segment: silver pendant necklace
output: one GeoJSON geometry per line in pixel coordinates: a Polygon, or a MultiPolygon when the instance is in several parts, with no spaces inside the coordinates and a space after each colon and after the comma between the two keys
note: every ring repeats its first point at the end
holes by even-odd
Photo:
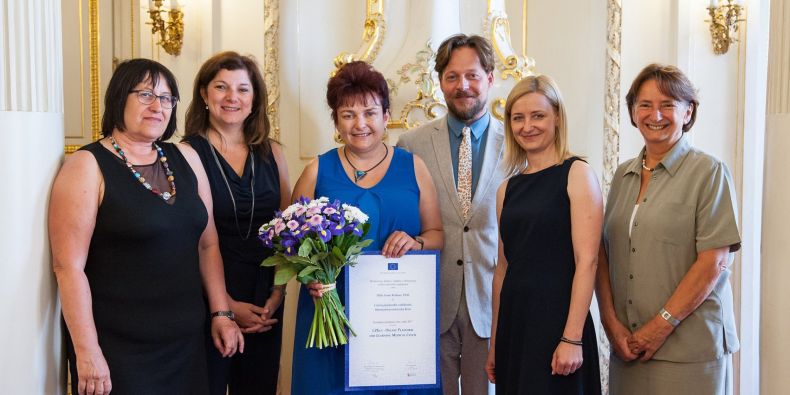
{"type": "Polygon", "coordinates": [[[252,198],[248,228],[246,235],[242,235],[238,217],[237,208],[233,192],[229,185],[227,178],[213,146],[210,141],[207,140],[208,143],[216,164],[219,170],[230,196],[233,208],[236,227],[239,237],[243,240],[247,240],[250,236],[255,206],[255,193],[254,189],[255,179],[255,168],[253,151],[251,146],[248,146],[251,171],[250,189],[252,198]]]}

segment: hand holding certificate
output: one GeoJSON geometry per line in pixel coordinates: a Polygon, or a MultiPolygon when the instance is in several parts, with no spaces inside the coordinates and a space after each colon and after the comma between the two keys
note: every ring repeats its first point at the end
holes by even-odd
{"type": "Polygon", "coordinates": [[[349,319],[353,320],[357,336],[350,338],[346,353],[346,390],[433,388],[439,387],[438,358],[438,251],[409,252],[401,258],[387,258],[377,253],[360,254],[356,266],[347,268],[347,291],[346,302],[349,319]]]}

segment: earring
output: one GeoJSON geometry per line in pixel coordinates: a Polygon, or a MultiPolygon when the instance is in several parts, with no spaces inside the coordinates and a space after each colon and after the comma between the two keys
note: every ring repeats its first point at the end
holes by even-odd
{"type": "Polygon", "coordinates": [[[333,140],[338,144],[344,144],[344,139],[343,141],[342,137],[337,129],[335,129],[333,136],[333,140]]]}
{"type": "Polygon", "coordinates": [[[208,110],[209,108],[209,107],[206,103],[205,109],[208,110]]]}
{"type": "Polygon", "coordinates": [[[388,128],[385,126],[382,136],[382,141],[387,141],[389,136],[388,132],[388,128]]]}

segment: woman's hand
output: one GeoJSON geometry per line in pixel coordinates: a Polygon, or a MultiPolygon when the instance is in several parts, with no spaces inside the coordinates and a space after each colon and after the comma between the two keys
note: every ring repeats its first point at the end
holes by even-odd
{"type": "Polygon", "coordinates": [[[632,353],[628,343],[631,333],[620,321],[614,320],[607,325],[604,326],[609,339],[612,349],[620,359],[626,362],[631,361],[637,358],[638,354],[632,353]]]}
{"type": "Polygon", "coordinates": [[[488,354],[485,366],[485,370],[487,374],[488,380],[493,384],[495,384],[495,347],[492,345],[490,345],[488,354]]]}
{"type": "Polygon", "coordinates": [[[387,239],[382,248],[382,255],[388,258],[398,258],[403,256],[407,252],[411,250],[420,248],[420,243],[403,231],[394,231],[387,239]]]}
{"type": "Polygon", "coordinates": [[[265,332],[271,330],[273,326],[278,323],[278,319],[270,317],[278,310],[281,305],[284,298],[284,291],[277,289],[275,289],[267,300],[263,307],[261,317],[263,321],[263,325],[259,332],[265,332]]]}
{"type": "Polygon", "coordinates": [[[78,395],[106,395],[110,393],[112,387],[109,368],[105,359],[100,350],[96,352],[85,354],[81,353],[77,355],[78,391],[78,395]]]}
{"type": "Polygon", "coordinates": [[[330,284],[326,285],[316,281],[310,283],[305,285],[307,288],[310,295],[314,298],[322,298],[323,294],[335,288],[335,284],[330,284]]]}
{"type": "Polygon", "coordinates": [[[244,338],[237,324],[232,320],[226,317],[213,317],[211,323],[211,335],[215,346],[223,357],[229,357],[234,355],[237,351],[243,354],[244,350],[244,338]]]}
{"type": "Polygon", "coordinates": [[[627,341],[628,347],[632,353],[638,356],[641,361],[649,361],[655,353],[663,344],[667,338],[673,331],[674,327],[661,317],[655,316],[652,320],[632,334],[627,341]]]}
{"type": "Polygon", "coordinates": [[[236,322],[240,329],[244,333],[255,333],[262,332],[265,325],[263,315],[266,313],[264,308],[253,304],[230,299],[230,307],[234,314],[236,322]]]}
{"type": "Polygon", "coordinates": [[[566,376],[573,373],[581,367],[583,362],[582,347],[578,345],[571,344],[560,341],[554,352],[551,363],[552,375],[562,375],[566,376]]]}

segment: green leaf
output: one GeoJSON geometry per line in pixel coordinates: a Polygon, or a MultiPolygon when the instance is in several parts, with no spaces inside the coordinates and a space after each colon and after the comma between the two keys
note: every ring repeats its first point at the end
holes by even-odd
{"type": "Polygon", "coordinates": [[[317,266],[307,266],[299,272],[298,276],[300,277],[307,276],[311,274],[315,271],[319,269],[319,267],[317,266]]]}
{"type": "Polygon", "coordinates": [[[314,246],[313,244],[313,240],[309,238],[305,238],[302,243],[300,247],[299,246],[298,255],[301,257],[308,257],[310,256],[314,246]]]}
{"type": "Polygon", "coordinates": [[[303,265],[303,266],[310,265],[312,264],[309,258],[298,256],[284,256],[284,257],[289,263],[303,265]]]}
{"type": "Polygon", "coordinates": [[[278,266],[286,263],[287,261],[283,256],[279,254],[275,254],[267,258],[262,261],[261,266],[269,267],[274,266],[278,266]]]}
{"type": "Polygon", "coordinates": [[[283,285],[288,283],[291,279],[295,277],[297,273],[297,269],[291,264],[285,264],[280,266],[279,265],[275,274],[274,285],[283,285]]]}
{"type": "Polygon", "coordinates": [[[364,248],[370,245],[373,241],[372,239],[367,239],[362,241],[357,244],[361,246],[361,248],[364,248]]]}

